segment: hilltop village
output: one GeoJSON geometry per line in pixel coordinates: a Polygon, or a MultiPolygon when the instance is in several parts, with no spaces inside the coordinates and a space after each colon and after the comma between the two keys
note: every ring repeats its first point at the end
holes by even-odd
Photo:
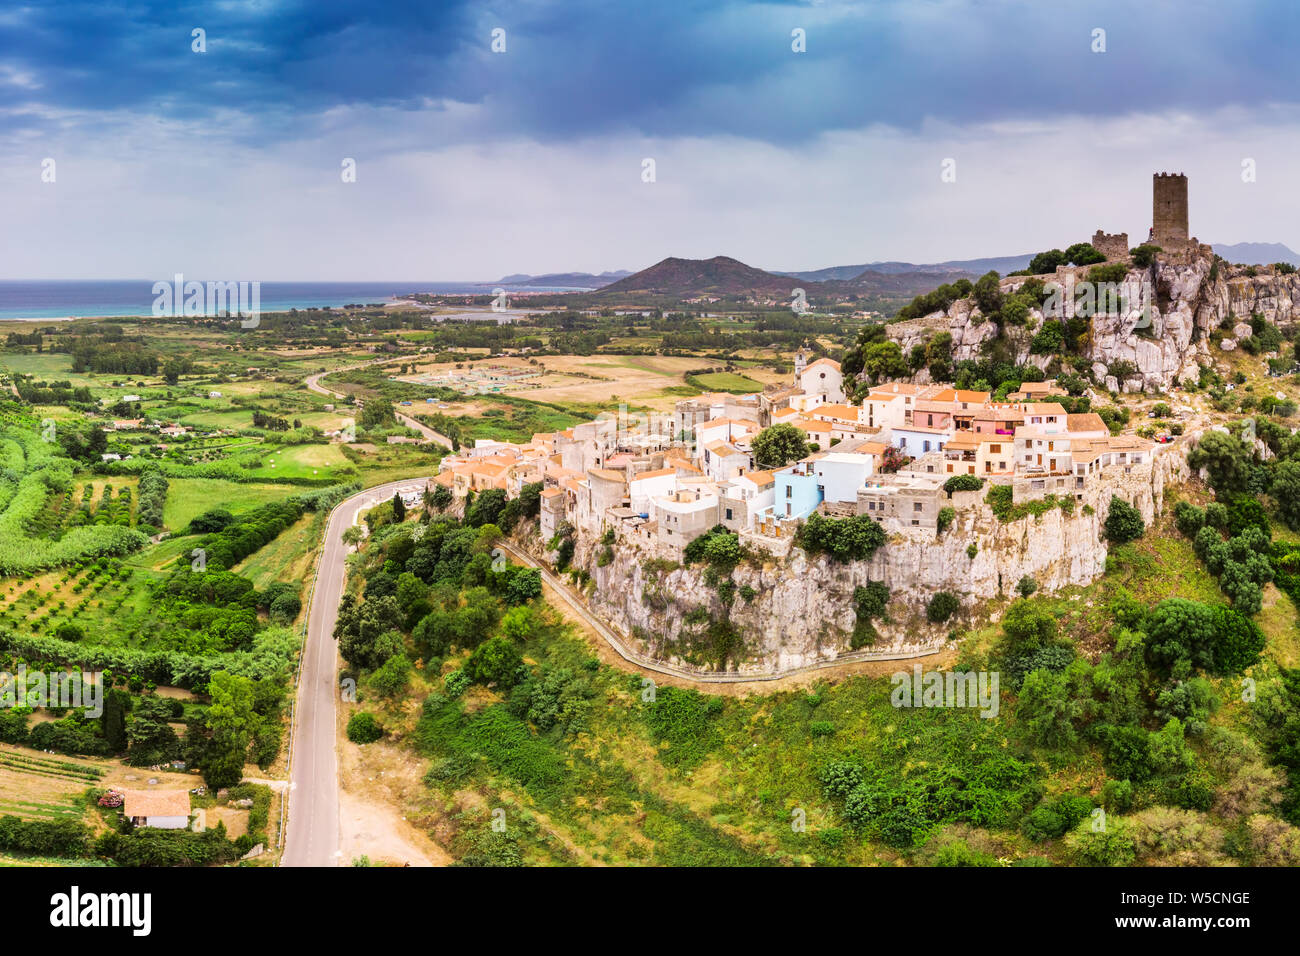
{"type": "Polygon", "coordinates": [[[859,404],[847,403],[839,363],[824,357],[810,362],[802,350],[795,358],[793,381],[752,394],[707,394],[678,402],[671,416],[611,414],[564,431],[535,434],[527,445],[478,440],[472,448],[444,458],[436,481],[460,497],[494,487],[516,496],[526,484],[541,483],[540,535],[547,542],[568,527],[595,537],[611,532],[667,558],[680,559],[685,546],[719,524],[738,534],[743,542],[781,557],[788,553],[796,530],[813,512],[832,517],[867,515],[888,531],[939,527],[941,509],[953,504],[953,493],[978,490],[986,483],[1010,487],[1013,505],[1054,496],[1097,507],[1124,492],[1114,477],[1149,468],[1157,444],[1132,434],[1113,435],[1097,413],[1069,414],[1057,399],[1067,394],[1052,381],[1026,382],[1004,402],[992,401],[990,392],[960,390],[946,384],[887,383],[871,389],[859,404]],[[782,466],[765,468],[755,453],[755,441],[764,430],[782,424],[798,431],[810,453],[782,466]]]}

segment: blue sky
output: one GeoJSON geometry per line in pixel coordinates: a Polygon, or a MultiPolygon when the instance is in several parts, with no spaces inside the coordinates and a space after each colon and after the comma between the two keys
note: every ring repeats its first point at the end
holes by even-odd
{"type": "Polygon", "coordinates": [[[892,258],[922,261],[1023,252],[1084,239],[1097,227],[1145,235],[1151,171],[1171,168],[1191,176],[1192,229],[1203,241],[1299,241],[1300,192],[1289,181],[1300,142],[1300,72],[1293,50],[1300,26],[1300,3],[1151,2],[725,2],[588,0],[389,4],[380,2],[52,3],[0,7],[0,185],[7,277],[142,277],[186,274],[251,279],[493,278],[508,272],[640,268],[668,255],[732,255],[766,268],[802,268],[892,258]],[[356,161],[355,183],[339,176],[344,159],[356,161]],[[193,29],[205,30],[206,52],[192,51],[193,29]],[[956,182],[941,181],[942,163],[955,160],[956,182]],[[806,53],[791,50],[796,28],[806,36],[806,53]],[[54,160],[55,182],[41,181],[44,161],[54,160]],[[655,161],[655,182],[642,182],[647,158],[655,161]],[[497,29],[504,30],[505,52],[490,49],[497,29]],[[1255,181],[1241,180],[1246,160],[1254,161],[1255,181]],[[1097,29],[1105,30],[1105,52],[1094,52],[1097,29]]]}

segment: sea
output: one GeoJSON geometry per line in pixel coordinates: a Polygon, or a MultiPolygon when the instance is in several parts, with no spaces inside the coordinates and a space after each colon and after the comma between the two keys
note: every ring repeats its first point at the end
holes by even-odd
{"type": "MultiPolygon", "coordinates": [[[[151,315],[156,297],[153,290],[156,281],[172,282],[172,278],[160,280],[0,280],[0,320],[45,319],[151,315]]],[[[374,282],[307,282],[265,281],[260,283],[260,308],[263,313],[315,307],[386,303],[416,293],[455,295],[491,295],[495,289],[504,288],[511,295],[531,293],[581,291],[572,287],[514,285],[504,286],[494,282],[402,281],[374,282]]]]}

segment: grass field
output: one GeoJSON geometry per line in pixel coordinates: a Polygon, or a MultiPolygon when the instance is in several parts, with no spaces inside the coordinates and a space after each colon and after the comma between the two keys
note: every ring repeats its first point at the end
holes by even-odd
{"type": "Polygon", "coordinates": [[[306,514],[295,524],[234,568],[236,572],[250,579],[259,590],[274,582],[279,581],[302,583],[310,576],[316,547],[320,544],[327,515],[321,514],[306,514]]]}
{"type": "Polygon", "coordinates": [[[743,394],[762,391],[763,385],[756,381],[743,375],[729,372],[716,372],[690,376],[689,380],[691,384],[695,384],[708,391],[730,392],[743,394]]]}
{"type": "Polygon", "coordinates": [[[168,528],[180,530],[194,517],[214,507],[224,507],[237,514],[270,502],[282,500],[304,489],[291,485],[235,482],[218,479],[170,478],[164,509],[164,520],[168,528]]]}
{"type": "Polygon", "coordinates": [[[339,480],[355,476],[355,469],[345,456],[338,444],[309,444],[292,446],[265,446],[257,456],[259,467],[250,470],[250,474],[262,479],[289,478],[335,478],[339,480]]]}

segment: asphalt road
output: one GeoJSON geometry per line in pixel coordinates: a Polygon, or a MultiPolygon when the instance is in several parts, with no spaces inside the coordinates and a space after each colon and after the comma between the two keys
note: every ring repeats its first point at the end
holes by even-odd
{"type": "Polygon", "coordinates": [[[333,633],[344,582],[345,560],[350,549],[341,540],[342,531],[356,522],[360,513],[391,497],[395,492],[423,490],[429,478],[416,476],[365,490],[339,504],[329,518],[308,613],[307,633],[294,712],[287,828],[281,866],[337,866],[340,862],[339,776],[336,737],[337,702],[340,695],[337,646],[333,633]]]}
{"type": "MultiPolygon", "coordinates": [[[[318,393],[339,398],[346,398],[345,394],[329,388],[320,383],[320,379],[326,375],[374,365],[385,364],[397,361],[397,359],[386,358],[378,360],[316,374],[307,377],[304,382],[309,389],[318,393]]],[[[416,431],[426,440],[434,442],[450,449],[454,449],[451,440],[420,422],[409,415],[402,412],[400,406],[394,403],[394,412],[399,422],[416,431]]],[[[359,402],[359,406],[365,403],[359,402]]]]}

